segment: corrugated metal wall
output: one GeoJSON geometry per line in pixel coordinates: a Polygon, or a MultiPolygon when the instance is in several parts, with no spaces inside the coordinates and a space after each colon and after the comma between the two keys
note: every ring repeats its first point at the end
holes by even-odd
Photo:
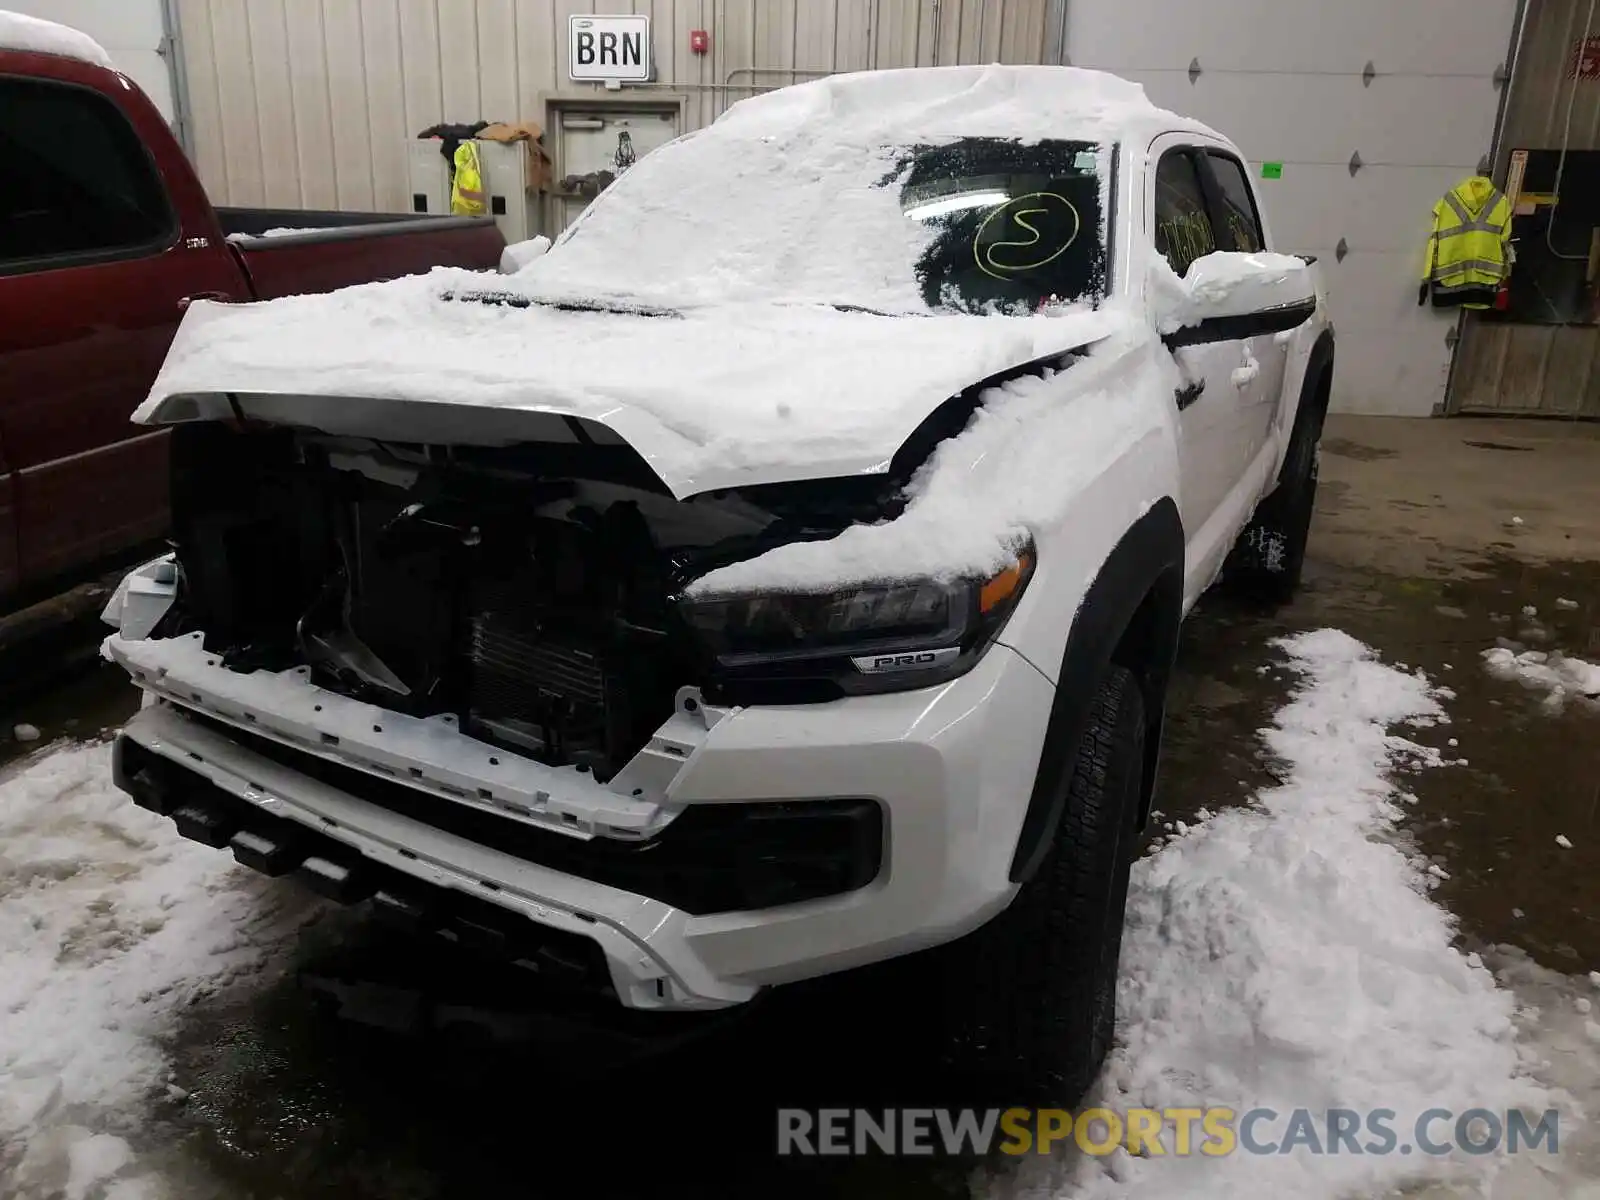
{"type": "MultiPolygon", "coordinates": [[[[1600,417],[1600,330],[1590,326],[1489,323],[1469,314],[1451,386],[1450,411],[1507,415],[1528,414],[1600,417]]],[[[1507,107],[1503,149],[1559,149],[1565,142],[1570,150],[1600,150],[1600,81],[1571,79],[1574,52],[1593,13],[1590,37],[1600,37],[1600,6],[1589,0],[1529,0],[1524,38],[1507,107]]]]}
{"type": "Polygon", "coordinates": [[[217,203],[400,212],[410,208],[404,140],[439,121],[546,119],[545,97],[594,94],[567,79],[567,17],[574,13],[651,15],[657,83],[637,91],[683,93],[687,129],[706,124],[738,97],[812,75],[866,68],[959,63],[1043,61],[1054,4],[1049,0],[178,0],[199,173],[217,203]],[[688,34],[697,28],[711,32],[711,53],[691,54],[688,34]]]}

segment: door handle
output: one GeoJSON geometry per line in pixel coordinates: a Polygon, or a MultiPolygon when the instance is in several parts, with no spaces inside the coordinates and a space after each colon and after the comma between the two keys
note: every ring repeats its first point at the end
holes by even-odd
{"type": "Polygon", "coordinates": [[[1205,390],[1205,383],[1203,379],[1189,383],[1175,392],[1178,410],[1182,411],[1195,402],[1205,390]]]}
{"type": "Polygon", "coordinates": [[[181,311],[185,310],[193,303],[200,300],[215,301],[225,301],[229,299],[226,293],[218,291],[203,291],[190,295],[181,297],[178,302],[178,307],[181,311]]]}

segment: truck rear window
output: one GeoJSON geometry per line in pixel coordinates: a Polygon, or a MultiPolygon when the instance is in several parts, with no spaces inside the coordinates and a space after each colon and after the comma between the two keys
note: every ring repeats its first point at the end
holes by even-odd
{"type": "Polygon", "coordinates": [[[172,235],[174,223],[163,186],[139,138],[120,111],[109,100],[83,87],[29,79],[0,78],[0,270],[25,269],[28,264],[50,265],[51,260],[107,255],[159,245],[172,235]]]}

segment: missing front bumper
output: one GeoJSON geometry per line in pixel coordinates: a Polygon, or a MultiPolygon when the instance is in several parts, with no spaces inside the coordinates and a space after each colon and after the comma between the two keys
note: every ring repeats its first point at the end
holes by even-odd
{"type": "Polygon", "coordinates": [[[183,835],[211,846],[231,848],[240,861],[271,874],[292,875],[324,895],[347,904],[371,899],[383,915],[528,967],[565,988],[635,1009],[715,1009],[753,998],[757,987],[713,976],[688,950],[681,934],[689,915],[659,901],[563,874],[375,805],[254,753],[168,704],[155,704],[135,715],[118,738],[114,758],[115,782],[141,806],[170,818],[183,835]]]}

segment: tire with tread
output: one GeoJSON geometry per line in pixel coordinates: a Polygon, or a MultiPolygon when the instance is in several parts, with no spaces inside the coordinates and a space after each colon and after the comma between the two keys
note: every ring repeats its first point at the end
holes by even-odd
{"type": "Polygon", "coordinates": [[[1300,586],[1317,491],[1320,462],[1321,417],[1312,412],[1297,427],[1277,488],[1261,503],[1233,547],[1224,566],[1224,576],[1230,584],[1247,595],[1269,603],[1288,603],[1300,586]]]}
{"type": "Polygon", "coordinates": [[[1090,1087],[1113,1042],[1118,964],[1143,768],[1146,718],[1140,687],[1131,670],[1113,665],[1099,688],[1079,751],[1067,777],[1064,814],[1047,857],[1004,912],[965,938],[933,952],[941,964],[942,1030],[946,1062],[978,1085],[1037,1090],[1008,1093],[1048,1096],[1070,1105],[1090,1087]]]}

